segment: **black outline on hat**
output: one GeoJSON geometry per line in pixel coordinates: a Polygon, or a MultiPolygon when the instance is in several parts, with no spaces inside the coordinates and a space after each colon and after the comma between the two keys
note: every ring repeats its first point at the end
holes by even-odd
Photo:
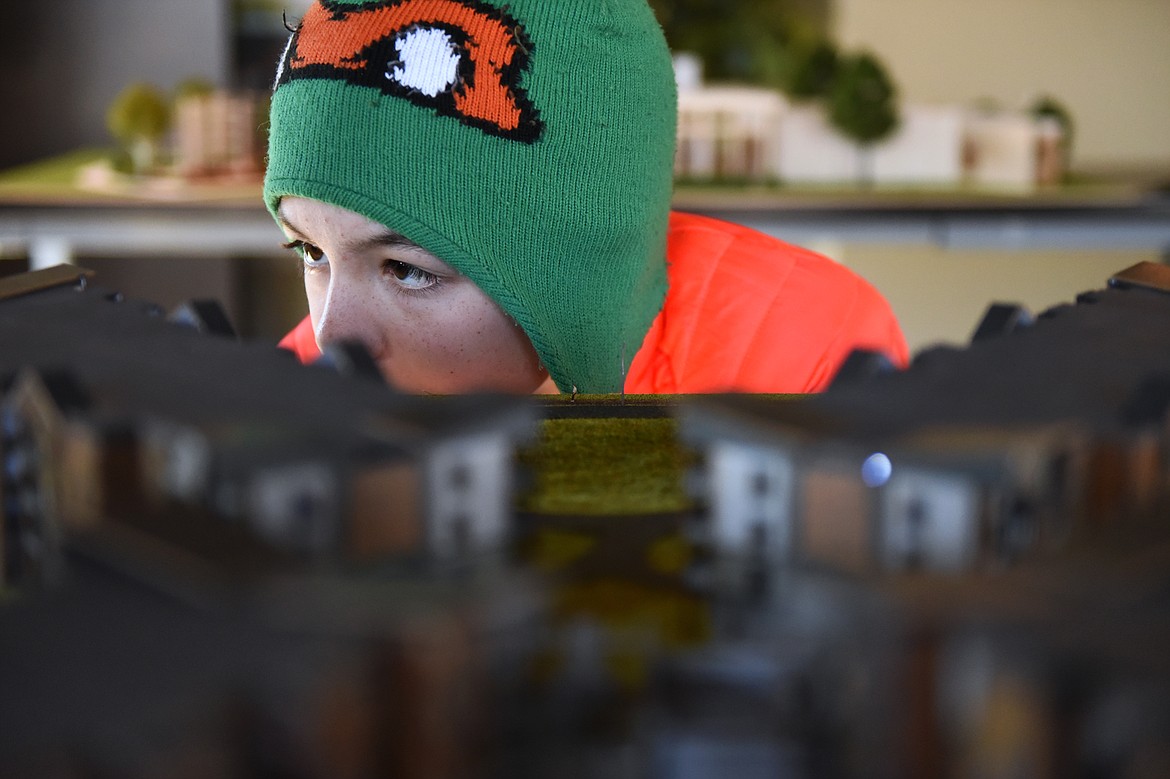
{"type": "MultiPolygon", "coordinates": [[[[292,80],[311,79],[328,79],[374,88],[389,96],[401,98],[494,136],[530,144],[540,139],[545,126],[537,109],[519,83],[521,76],[528,68],[534,46],[522,25],[506,12],[479,0],[450,0],[501,23],[510,30],[516,51],[510,63],[499,72],[500,79],[520,111],[520,123],[515,129],[507,130],[492,122],[467,115],[456,107],[454,94],[461,86],[475,84],[475,66],[468,55],[469,32],[450,24],[412,25],[389,31],[355,56],[368,62],[365,68],[356,70],[324,64],[314,64],[297,68],[290,67],[304,23],[298,24],[282,57],[276,89],[292,80]],[[393,43],[411,29],[439,29],[447,33],[461,54],[456,85],[432,97],[385,77],[386,69],[398,61],[399,55],[393,43]]],[[[318,0],[319,5],[332,14],[332,20],[341,21],[351,15],[400,5],[408,0],[386,0],[356,4],[342,4],[329,0],[318,0]]]]}

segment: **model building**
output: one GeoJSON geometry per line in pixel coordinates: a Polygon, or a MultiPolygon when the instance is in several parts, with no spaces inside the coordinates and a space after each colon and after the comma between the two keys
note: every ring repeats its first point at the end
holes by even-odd
{"type": "Polygon", "coordinates": [[[901,373],[859,352],[826,393],[815,397],[597,398],[409,397],[361,370],[360,354],[307,368],[263,345],[237,342],[205,302],[172,314],[104,291],[78,269],[56,269],[0,281],[0,513],[3,586],[0,613],[0,774],[18,777],[650,777],[1157,776],[1170,772],[1169,532],[1170,283],[1162,266],[1140,266],[1035,319],[1013,306],[992,307],[969,347],[925,350],[901,373]]]}

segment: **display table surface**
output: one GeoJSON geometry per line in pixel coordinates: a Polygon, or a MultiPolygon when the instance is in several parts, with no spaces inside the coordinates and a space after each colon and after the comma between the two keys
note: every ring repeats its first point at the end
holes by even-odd
{"type": "MultiPolygon", "coordinates": [[[[989,192],[963,188],[941,190],[863,189],[839,187],[748,187],[679,185],[674,207],[736,221],[797,244],[850,243],[924,243],[947,247],[999,249],[1102,249],[1170,251],[1170,175],[1151,174],[1086,178],[1069,185],[1027,193],[989,192]]],[[[27,257],[34,269],[69,261],[76,256],[163,256],[173,254],[217,256],[262,256],[280,252],[281,233],[262,205],[258,181],[194,184],[156,180],[142,184],[121,179],[85,184],[78,173],[102,157],[101,151],[81,151],[0,173],[0,257],[27,257]]]]}

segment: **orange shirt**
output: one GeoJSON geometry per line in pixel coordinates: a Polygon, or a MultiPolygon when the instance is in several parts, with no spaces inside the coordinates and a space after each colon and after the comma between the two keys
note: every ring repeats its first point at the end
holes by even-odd
{"type": "MultiPolygon", "coordinates": [[[[669,289],[663,306],[630,364],[625,388],[628,393],[699,393],[723,391],[802,393],[823,390],[853,348],[881,350],[899,367],[908,362],[907,346],[887,301],[866,281],[832,260],[741,226],[704,217],[676,212],[671,214],[667,249],[669,289]]],[[[320,356],[308,316],[279,345],[295,352],[302,362],[310,362],[320,356]]]]}
{"type": "Polygon", "coordinates": [[[867,281],[831,259],[741,226],[704,217],[675,212],[671,217],[667,248],[669,291],[664,304],[627,373],[627,393],[699,393],[723,391],[805,393],[824,389],[854,347],[883,351],[898,367],[908,360],[906,341],[887,302],[867,281]]]}

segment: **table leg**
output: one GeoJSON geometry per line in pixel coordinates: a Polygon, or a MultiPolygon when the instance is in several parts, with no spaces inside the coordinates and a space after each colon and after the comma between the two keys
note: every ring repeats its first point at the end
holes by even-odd
{"type": "Polygon", "coordinates": [[[62,264],[73,264],[73,247],[67,239],[59,237],[38,237],[31,241],[28,248],[29,270],[38,270],[62,264]]]}

